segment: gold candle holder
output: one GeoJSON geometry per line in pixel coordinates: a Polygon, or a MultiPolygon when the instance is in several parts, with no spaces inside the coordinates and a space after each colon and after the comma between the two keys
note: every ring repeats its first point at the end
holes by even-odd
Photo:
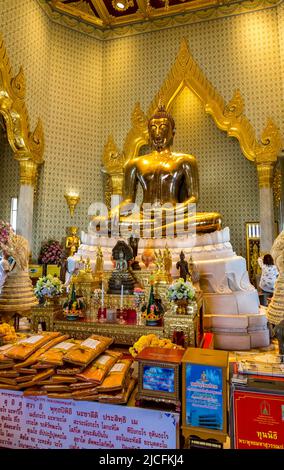
{"type": "Polygon", "coordinates": [[[73,217],[75,208],[79,202],[80,200],[80,198],[78,194],[75,194],[71,193],[69,194],[65,194],[64,196],[67,202],[68,207],[70,212],[71,217],[73,217]]]}

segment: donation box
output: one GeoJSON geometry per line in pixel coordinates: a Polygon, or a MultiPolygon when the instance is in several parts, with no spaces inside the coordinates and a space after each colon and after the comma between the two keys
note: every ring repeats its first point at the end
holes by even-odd
{"type": "Polygon", "coordinates": [[[227,388],[228,366],[228,352],[223,351],[195,348],[188,348],[185,353],[182,360],[182,431],[186,440],[193,436],[205,440],[213,440],[219,442],[225,442],[227,435],[227,388]]]}

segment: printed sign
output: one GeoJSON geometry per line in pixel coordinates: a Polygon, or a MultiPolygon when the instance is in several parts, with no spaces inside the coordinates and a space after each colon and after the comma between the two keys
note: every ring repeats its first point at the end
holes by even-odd
{"type": "Polygon", "coordinates": [[[215,430],[223,430],[223,402],[222,379],[222,369],[223,368],[197,364],[186,364],[186,425],[200,427],[215,430]]]}
{"type": "Polygon", "coordinates": [[[234,390],[233,395],[233,407],[234,413],[233,417],[234,439],[234,447],[238,449],[284,449],[284,395],[270,394],[261,393],[250,391],[242,391],[234,390]]]}
{"type": "Polygon", "coordinates": [[[179,414],[170,412],[164,412],[153,410],[83,401],[53,399],[42,396],[36,396],[24,397],[22,392],[3,390],[0,394],[0,447],[12,448],[73,449],[173,449],[177,448],[179,414]]]}

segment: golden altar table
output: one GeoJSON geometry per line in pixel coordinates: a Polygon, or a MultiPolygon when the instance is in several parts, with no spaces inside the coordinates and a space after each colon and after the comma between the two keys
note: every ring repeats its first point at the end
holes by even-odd
{"type": "Polygon", "coordinates": [[[202,301],[200,296],[190,315],[173,315],[170,311],[165,313],[163,326],[148,326],[144,324],[137,324],[113,322],[100,322],[96,320],[82,319],[77,321],[73,320],[67,320],[64,315],[61,306],[38,306],[32,309],[31,320],[31,327],[32,331],[37,332],[39,323],[45,323],[46,330],[51,331],[57,331],[71,336],[77,339],[85,339],[92,334],[97,334],[114,337],[115,344],[132,345],[143,335],[155,334],[160,338],[167,337],[172,339],[173,331],[183,331],[185,338],[185,345],[191,347],[196,347],[199,343],[200,332],[202,332],[202,301]]]}

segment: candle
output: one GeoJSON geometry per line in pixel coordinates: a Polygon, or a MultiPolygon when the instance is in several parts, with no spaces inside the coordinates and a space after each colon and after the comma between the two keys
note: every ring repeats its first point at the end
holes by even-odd
{"type": "Polygon", "coordinates": [[[121,290],[120,305],[120,309],[123,309],[123,295],[124,287],[125,286],[121,285],[121,290]]]}
{"type": "Polygon", "coordinates": [[[102,295],[101,300],[102,310],[104,306],[104,286],[102,283],[102,295]]]}

